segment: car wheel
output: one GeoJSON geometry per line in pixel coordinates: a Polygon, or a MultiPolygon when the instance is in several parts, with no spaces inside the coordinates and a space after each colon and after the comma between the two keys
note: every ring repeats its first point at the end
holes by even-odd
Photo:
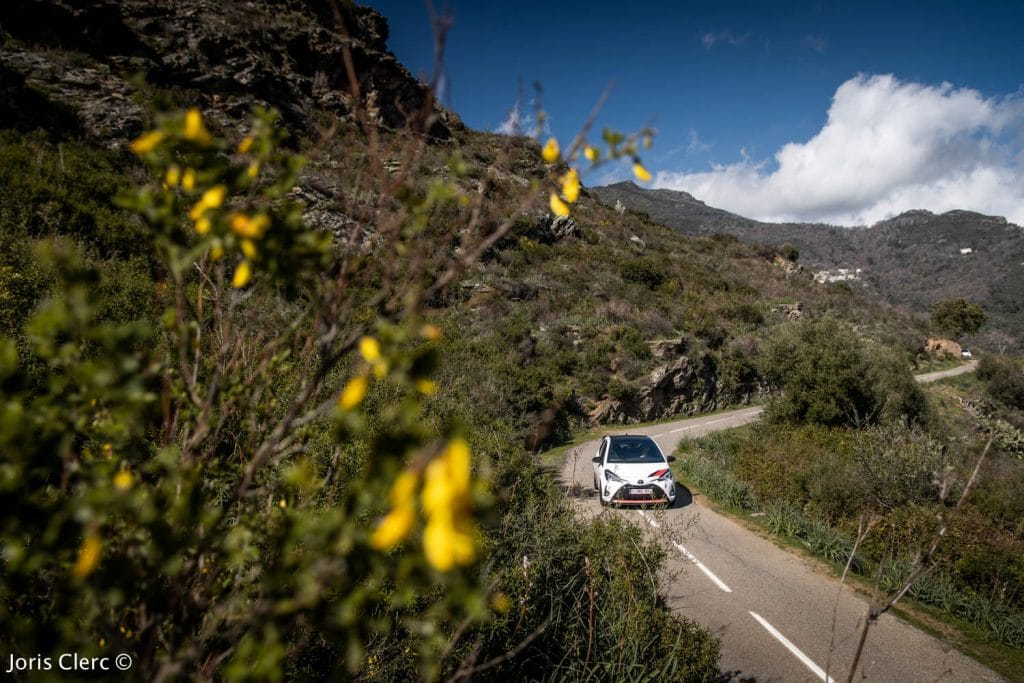
{"type": "Polygon", "coordinates": [[[594,476],[593,485],[595,490],[600,491],[600,488],[598,480],[596,475],[594,476]]]}

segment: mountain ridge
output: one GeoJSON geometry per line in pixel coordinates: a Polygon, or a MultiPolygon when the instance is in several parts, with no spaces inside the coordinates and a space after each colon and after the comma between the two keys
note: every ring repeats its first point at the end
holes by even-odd
{"type": "Polygon", "coordinates": [[[838,226],[820,223],[774,223],[755,220],[710,206],[689,193],[661,188],[648,190],[628,181],[591,189],[595,197],[611,206],[619,202],[625,207],[686,235],[705,236],[722,232],[759,245],[790,244],[799,251],[800,261],[826,279],[835,268],[851,271],[840,276],[885,300],[919,314],[926,314],[931,305],[944,298],[965,296],[984,305],[991,319],[979,338],[991,346],[1020,348],[1024,337],[1024,307],[1018,302],[1024,298],[1024,229],[1004,218],[961,209],[938,213],[916,208],[868,226],[838,226]]]}

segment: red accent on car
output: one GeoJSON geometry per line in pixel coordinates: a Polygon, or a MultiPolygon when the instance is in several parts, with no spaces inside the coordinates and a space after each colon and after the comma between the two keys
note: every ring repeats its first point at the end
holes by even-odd
{"type": "Polygon", "coordinates": [[[661,469],[650,474],[649,477],[659,478],[669,472],[669,469],[661,469]]]}

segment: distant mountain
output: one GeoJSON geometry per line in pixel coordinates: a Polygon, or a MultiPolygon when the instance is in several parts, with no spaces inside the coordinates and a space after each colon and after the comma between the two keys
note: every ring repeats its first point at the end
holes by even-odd
{"type": "Polygon", "coordinates": [[[1024,347],[1024,229],[1001,218],[960,210],[937,214],[921,210],[909,211],[869,227],[850,227],[805,223],[769,223],[749,219],[708,205],[685,192],[664,189],[646,190],[629,181],[592,189],[601,201],[613,207],[617,202],[630,211],[649,215],[650,219],[688,235],[730,234],[756,244],[790,244],[799,250],[801,263],[820,274],[821,279],[848,279],[850,284],[872,290],[885,301],[907,307],[911,311],[925,314],[935,301],[959,295],[982,304],[990,314],[990,321],[979,338],[994,348],[1009,345],[1019,349],[1024,347]]]}

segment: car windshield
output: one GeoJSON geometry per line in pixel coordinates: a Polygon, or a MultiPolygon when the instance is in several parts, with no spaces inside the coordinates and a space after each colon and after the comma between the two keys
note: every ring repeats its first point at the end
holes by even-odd
{"type": "Polygon", "coordinates": [[[621,438],[612,440],[608,459],[608,463],[662,463],[666,461],[653,441],[645,437],[621,438]]]}

